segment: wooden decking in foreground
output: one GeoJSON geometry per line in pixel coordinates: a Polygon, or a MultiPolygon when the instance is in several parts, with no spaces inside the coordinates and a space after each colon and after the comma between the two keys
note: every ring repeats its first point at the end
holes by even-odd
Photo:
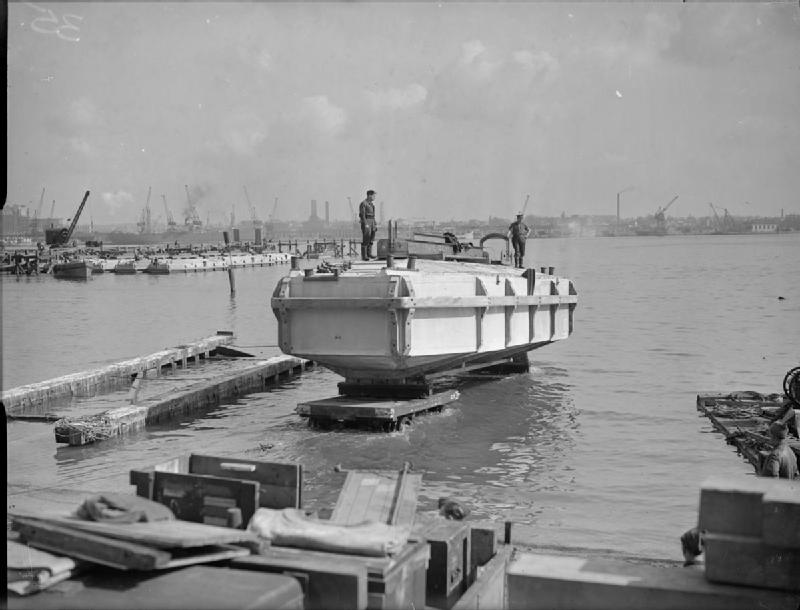
{"type": "MultiPolygon", "coordinates": [[[[427,551],[414,541],[397,559],[353,556],[289,547],[267,547],[260,551],[238,552],[202,567],[190,566],[164,572],[158,568],[147,571],[114,570],[85,563],[82,571],[40,593],[24,597],[9,594],[8,609],[29,609],[78,607],[154,610],[166,607],[267,608],[386,610],[393,608],[428,610],[590,609],[605,608],[624,610],[643,608],[701,610],[743,610],[757,607],[778,610],[797,610],[799,594],[784,590],[709,582],[704,564],[683,568],[677,561],[665,566],[665,561],[630,561],[566,549],[543,549],[503,539],[500,522],[471,521],[455,522],[418,513],[411,539],[428,542],[427,551]],[[443,583],[452,583],[443,596],[426,595],[428,579],[444,576],[443,583]],[[225,582],[225,596],[214,595],[195,578],[201,570],[204,582],[225,582]],[[293,605],[280,604],[287,583],[296,582],[293,605]],[[455,536],[461,523],[470,529],[469,537],[455,536]],[[418,605],[421,592],[425,601],[418,605]]],[[[65,489],[63,495],[40,488],[9,499],[9,513],[68,511],[92,493],[65,489]]],[[[231,536],[245,533],[231,528],[231,536]]],[[[797,552],[787,547],[785,557],[797,552]]],[[[198,554],[192,561],[203,561],[198,554]]]]}

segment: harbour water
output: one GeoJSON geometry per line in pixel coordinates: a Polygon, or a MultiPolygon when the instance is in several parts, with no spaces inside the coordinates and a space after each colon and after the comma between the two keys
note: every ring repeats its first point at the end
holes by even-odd
{"type": "MultiPolygon", "coordinates": [[[[310,429],[293,411],[298,402],[335,395],[338,376],[321,368],[313,369],[270,392],[255,394],[200,415],[92,446],[70,447],[54,444],[51,423],[7,422],[8,475],[29,471],[29,486],[131,492],[127,472],[188,452],[301,462],[305,469],[304,500],[310,508],[332,507],[344,478],[333,467],[399,469],[407,459],[423,476],[420,509],[433,510],[440,495],[461,498],[477,518],[515,521],[514,539],[546,547],[592,550],[642,558],[681,559],[678,536],[695,523],[701,482],[709,476],[752,474],[752,467],[734,453],[695,410],[695,394],[705,391],[754,390],[766,393],[779,392],[784,374],[800,362],[800,235],[638,237],[534,240],[528,243],[528,266],[555,266],[558,274],[572,279],[580,295],[571,338],[530,353],[531,372],[464,388],[459,400],[440,414],[422,417],[401,433],[382,434],[354,431],[325,432],[310,429]]],[[[272,290],[289,266],[236,270],[236,298],[229,295],[227,273],[207,273],[167,276],[94,275],[88,282],[57,281],[50,277],[2,277],[2,389],[96,367],[197,339],[222,329],[235,331],[238,345],[276,354],[277,323],[268,305],[272,290]]]]}

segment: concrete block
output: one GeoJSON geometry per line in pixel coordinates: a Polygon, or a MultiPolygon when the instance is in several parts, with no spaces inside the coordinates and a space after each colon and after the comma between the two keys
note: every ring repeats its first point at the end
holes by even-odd
{"type": "Polygon", "coordinates": [[[763,500],[763,539],[766,544],[778,547],[794,549],[800,549],[800,483],[786,480],[785,484],[765,494],[763,500]]]}
{"type": "Polygon", "coordinates": [[[682,609],[715,610],[789,609],[796,610],[800,597],[790,593],[753,588],[732,586],[708,582],[700,567],[660,567],[629,563],[618,560],[522,553],[512,559],[507,569],[508,610],[515,610],[621,610],[646,608],[650,610],[682,609]]]}
{"type": "Polygon", "coordinates": [[[747,477],[711,477],[703,483],[701,488],[698,527],[708,532],[746,536],[761,536],[763,519],[763,495],[778,486],[783,482],[789,482],[771,478],[747,477]]]}
{"type": "Polygon", "coordinates": [[[800,550],[782,548],[765,544],[761,538],[720,534],[707,534],[705,538],[705,563],[706,577],[709,581],[723,583],[782,590],[800,593],[800,550]]]}

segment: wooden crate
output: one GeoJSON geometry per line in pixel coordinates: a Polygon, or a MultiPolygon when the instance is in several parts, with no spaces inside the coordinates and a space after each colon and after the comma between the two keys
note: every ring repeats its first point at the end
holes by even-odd
{"type": "MultiPolygon", "coordinates": [[[[418,610],[425,607],[425,585],[429,554],[429,546],[425,541],[410,542],[399,554],[393,557],[373,557],[322,552],[286,547],[269,547],[259,555],[237,558],[233,564],[236,568],[299,574],[308,579],[309,591],[312,586],[319,586],[320,572],[327,571],[326,581],[338,580],[345,584],[344,575],[366,573],[366,610],[392,610],[399,609],[418,610]],[[329,566],[324,570],[319,566],[329,566]]],[[[354,595],[355,588],[348,588],[347,597],[356,602],[361,598],[354,595]]],[[[318,607],[316,597],[309,599],[307,591],[306,601],[309,607],[318,607]]],[[[337,602],[330,598],[322,608],[332,608],[337,602]]],[[[355,604],[349,607],[362,607],[355,604]]]]}
{"type": "Polygon", "coordinates": [[[45,591],[31,597],[9,597],[7,607],[11,610],[63,610],[67,608],[79,608],[83,610],[182,610],[188,608],[195,610],[303,610],[303,598],[301,588],[295,579],[279,574],[256,574],[250,571],[206,566],[195,566],[153,576],[144,573],[97,570],[89,571],[77,579],[60,583],[45,591]]]}
{"type": "Polygon", "coordinates": [[[137,495],[157,501],[170,507],[178,518],[213,525],[222,525],[244,528],[257,508],[300,508],[302,501],[302,466],[298,464],[286,464],[244,459],[191,454],[179,457],[143,470],[131,470],[130,483],[136,486],[137,495]]]}
{"type": "Polygon", "coordinates": [[[422,532],[430,547],[430,560],[426,575],[426,605],[434,607],[449,610],[467,589],[470,583],[471,570],[471,537],[469,525],[460,521],[440,520],[424,526],[422,532]]]}

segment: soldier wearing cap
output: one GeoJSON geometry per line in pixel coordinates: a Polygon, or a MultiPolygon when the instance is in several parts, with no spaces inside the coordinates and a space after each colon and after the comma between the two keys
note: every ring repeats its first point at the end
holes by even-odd
{"type": "Polygon", "coordinates": [[[791,479],[798,477],[798,468],[797,459],[791,447],[789,447],[787,440],[788,433],[786,425],[779,422],[773,422],[769,428],[770,439],[773,449],[769,452],[762,452],[760,456],[761,458],[761,465],[759,475],[767,477],[777,477],[791,479]]]}
{"type": "Polygon", "coordinates": [[[359,208],[359,217],[362,234],[361,256],[362,260],[368,260],[373,257],[371,255],[371,250],[376,231],[375,210],[374,200],[376,192],[370,189],[366,193],[366,199],[361,202],[359,208]]]}
{"type": "Polygon", "coordinates": [[[516,216],[516,221],[509,226],[508,235],[512,243],[514,250],[514,262],[516,268],[523,268],[523,261],[525,253],[525,244],[531,229],[523,222],[523,214],[519,212],[516,216]]]}

